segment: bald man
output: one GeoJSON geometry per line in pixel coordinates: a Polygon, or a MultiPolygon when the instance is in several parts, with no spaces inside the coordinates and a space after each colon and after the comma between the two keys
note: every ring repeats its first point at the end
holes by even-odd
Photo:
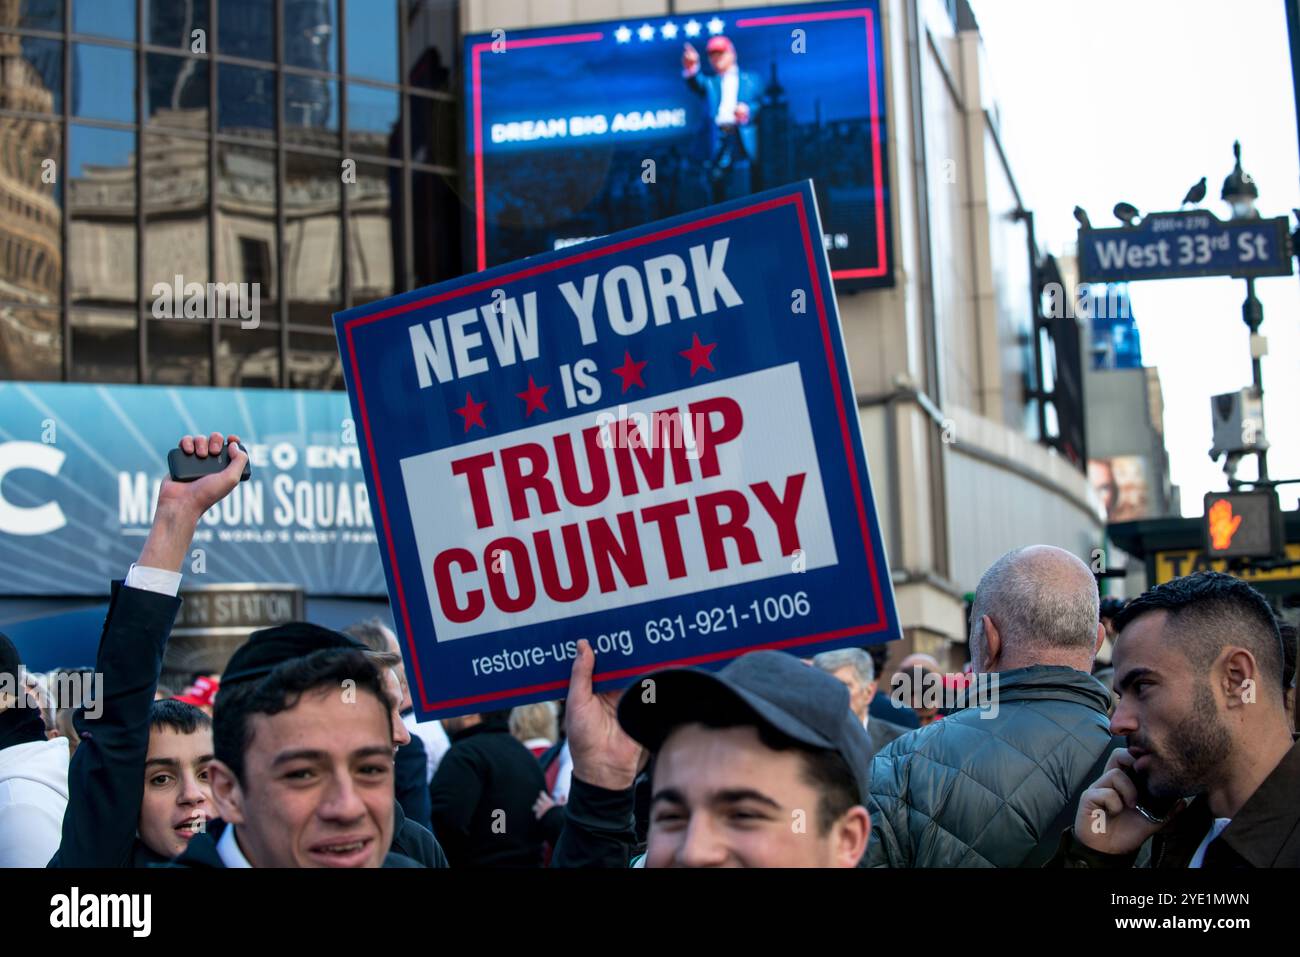
{"type": "Polygon", "coordinates": [[[1097,584],[1089,568],[1073,554],[1051,546],[1030,546],[999,557],[980,580],[971,612],[971,669],[991,682],[994,707],[968,707],[892,742],[872,760],[870,810],[873,827],[863,865],[882,867],[1018,867],[1032,854],[1050,857],[1060,833],[1051,834],[1067,805],[1072,809],[1109,741],[1109,691],[1088,673],[1105,633],[1099,621],[1097,584]]]}

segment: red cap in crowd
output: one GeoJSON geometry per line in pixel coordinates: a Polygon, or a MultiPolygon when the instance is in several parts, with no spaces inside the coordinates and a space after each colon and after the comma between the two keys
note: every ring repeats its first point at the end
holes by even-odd
{"type": "Polygon", "coordinates": [[[181,694],[175,695],[173,699],[199,707],[211,707],[214,703],[220,682],[218,677],[201,675],[195,679],[194,683],[181,694]]]}

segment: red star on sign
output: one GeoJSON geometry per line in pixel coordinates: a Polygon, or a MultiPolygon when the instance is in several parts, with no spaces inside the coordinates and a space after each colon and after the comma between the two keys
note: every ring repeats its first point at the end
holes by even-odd
{"type": "Polygon", "coordinates": [[[551,386],[539,386],[535,384],[533,377],[529,375],[527,391],[515,394],[526,402],[525,418],[529,418],[535,409],[539,409],[543,412],[549,411],[544,401],[544,396],[551,386]]]}
{"type": "Polygon", "coordinates": [[[622,379],[622,392],[626,393],[632,384],[646,388],[641,374],[648,361],[634,362],[631,357],[629,352],[625,351],[625,360],[622,366],[611,370],[613,374],[619,375],[622,379]]]}
{"type": "Polygon", "coordinates": [[[472,425],[476,425],[486,429],[482,414],[487,402],[474,402],[471,392],[466,392],[466,405],[454,411],[464,419],[464,431],[468,432],[472,425]]]}
{"type": "Polygon", "coordinates": [[[691,364],[690,374],[692,378],[701,367],[706,368],[710,371],[715,371],[710,359],[710,354],[716,346],[716,342],[706,345],[701,343],[698,334],[694,334],[691,347],[686,350],[682,350],[679,354],[690,360],[691,364]]]}

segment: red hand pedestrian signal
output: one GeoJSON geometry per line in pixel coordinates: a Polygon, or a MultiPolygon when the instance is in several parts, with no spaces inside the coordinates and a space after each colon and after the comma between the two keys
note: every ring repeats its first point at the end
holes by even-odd
{"type": "Polygon", "coordinates": [[[1208,518],[1210,534],[1213,548],[1217,550],[1227,549],[1230,545],[1233,537],[1242,523],[1243,516],[1233,514],[1232,502],[1222,499],[1211,505],[1208,518]]]}

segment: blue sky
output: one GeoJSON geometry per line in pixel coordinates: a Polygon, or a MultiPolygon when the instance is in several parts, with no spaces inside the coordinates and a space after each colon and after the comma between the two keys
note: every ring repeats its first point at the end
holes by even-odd
{"type": "MultiPolygon", "coordinates": [[[[1229,210],[1218,198],[1223,179],[1232,170],[1232,140],[1243,141],[1243,167],[1257,179],[1262,216],[1286,215],[1300,204],[1300,166],[1284,6],[1279,0],[970,0],[981,28],[1001,117],[1004,142],[1026,205],[1035,211],[1039,242],[1055,253],[1070,252],[1077,233],[1071,209],[1082,204],[1097,226],[1116,225],[1110,211],[1122,199],[1144,212],[1176,208],[1188,188],[1202,175],[1208,178],[1207,209],[1226,219],[1229,210]]],[[[1181,486],[1183,515],[1200,515],[1204,493],[1227,487],[1221,468],[1210,460],[1209,396],[1249,385],[1251,373],[1247,331],[1241,319],[1245,282],[1226,278],[1133,283],[1132,310],[1141,332],[1145,364],[1159,367],[1165,403],[1165,428],[1173,481],[1181,486]]],[[[1300,277],[1258,280],[1269,352],[1263,363],[1270,474],[1276,479],[1300,477],[1300,277]]],[[[1283,509],[1296,509],[1300,484],[1279,488],[1283,509]]],[[[1253,477],[1254,463],[1243,463],[1239,478],[1253,477]]]]}

